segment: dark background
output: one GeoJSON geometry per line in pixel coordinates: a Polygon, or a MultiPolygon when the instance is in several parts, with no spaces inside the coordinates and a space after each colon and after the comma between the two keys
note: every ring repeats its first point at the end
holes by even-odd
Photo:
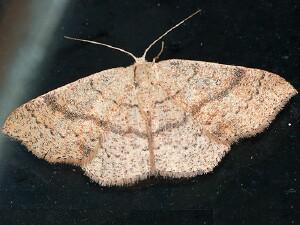
{"type": "MultiPolygon", "coordinates": [[[[1,0],[0,5],[0,96],[1,125],[8,113],[21,104],[44,93],[90,74],[106,69],[133,64],[131,58],[114,50],[64,39],[64,35],[100,41],[121,47],[139,56],[150,42],[173,25],[196,10],[201,8],[203,12],[164,38],[166,47],[160,59],[170,59],[175,58],[208,61],[264,69],[281,75],[299,91],[300,87],[300,32],[299,28],[300,2],[296,0],[244,0],[219,1],[207,0],[200,1],[158,0],[112,0],[71,0],[1,0]]],[[[269,128],[255,137],[243,140],[233,145],[232,149],[212,173],[190,179],[174,179],[152,178],[130,187],[114,188],[104,188],[90,181],[79,168],[66,165],[52,165],[35,157],[23,146],[1,135],[0,144],[0,225],[33,224],[218,224],[300,224],[299,166],[300,162],[300,95],[294,97],[278,115],[269,128]]],[[[156,45],[149,54],[149,60],[158,52],[160,46],[156,45]]]]}

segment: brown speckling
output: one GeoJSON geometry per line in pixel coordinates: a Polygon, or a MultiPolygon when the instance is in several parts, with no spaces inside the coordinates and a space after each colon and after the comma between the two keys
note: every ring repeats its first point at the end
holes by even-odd
{"type": "Polygon", "coordinates": [[[168,60],[157,63],[140,62],[125,68],[116,68],[100,72],[52,91],[25,104],[10,114],[3,127],[3,132],[21,141],[35,155],[52,163],[68,163],[81,166],[87,176],[102,185],[127,185],[154,175],[177,177],[189,177],[210,172],[230,149],[230,145],[239,139],[255,135],[265,129],[287,102],[297,91],[287,82],[277,75],[261,70],[198,61],[178,60],[168,60]]]}

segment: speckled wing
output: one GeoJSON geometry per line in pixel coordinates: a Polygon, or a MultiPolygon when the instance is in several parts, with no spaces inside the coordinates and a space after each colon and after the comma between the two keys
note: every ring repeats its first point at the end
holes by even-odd
{"type": "Polygon", "coordinates": [[[129,183],[140,177],[146,177],[149,171],[148,160],[147,141],[145,137],[144,123],[139,113],[133,89],[133,67],[117,68],[106,70],[73,82],[30,101],[18,108],[8,116],[3,128],[3,132],[12,137],[22,142],[33,154],[50,162],[70,163],[81,166],[88,176],[97,182],[104,185],[129,183]]]}
{"type": "Polygon", "coordinates": [[[289,83],[279,76],[263,70],[205,62],[173,59],[160,62],[156,64],[156,72],[157,82],[165,91],[169,97],[164,101],[156,104],[156,113],[154,117],[154,123],[164,123],[163,121],[171,120],[167,125],[163,125],[155,131],[154,142],[156,146],[155,153],[156,167],[159,174],[176,177],[186,177],[209,172],[214,168],[229,149],[231,144],[241,138],[252,136],[264,130],[271,122],[282,108],[297,92],[289,83]]]}

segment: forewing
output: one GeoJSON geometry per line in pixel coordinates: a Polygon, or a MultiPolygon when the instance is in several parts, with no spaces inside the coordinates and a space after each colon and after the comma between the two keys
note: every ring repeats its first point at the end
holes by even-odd
{"type": "Polygon", "coordinates": [[[157,167],[160,173],[173,176],[188,176],[211,171],[229,149],[231,144],[241,138],[255,135],[269,125],[279,111],[297,91],[280,76],[261,70],[196,61],[182,60],[169,60],[160,62],[156,66],[157,82],[167,93],[173,106],[165,105],[160,111],[163,117],[157,114],[157,118],[174,118],[173,110],[177,108],[178,119],[174,119],[171,125],[157,133],[155,138],[157,145],[156,153],[157,167]],[[182,119],[185,114],[186,120],[182,119]]]}
{"type": "Polygon", "coordinates": [[[134,154],[138,155],[148,146],[144,142],[143,126],[132,89],[133,85],[133,67],[117,68],[106,70],[73,82],[30,101],[18,108],[8,116],[3,128],[3,132],[20,141],[35,155],[50,162],[59,162],[80,165],[91,178],[102,184],[121,184],[123,180],[129,182],[135,178],[145,176],[148,168],[146,158],[140,157],[138,163],[129,164],[134,154]],[[133,174],[129,173],[133,167],[133,174]],[[99,159],[103,163],[98,163],[99,159]],[[145,165],[140,164],[145,161],[145,165]]]}

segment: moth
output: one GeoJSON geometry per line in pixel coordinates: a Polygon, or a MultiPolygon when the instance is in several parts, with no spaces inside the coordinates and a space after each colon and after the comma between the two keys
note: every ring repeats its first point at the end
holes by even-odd
{"type": "Polygon", "coordinates": [[[199,61],[174,59],[157,62],[159,55],[150,62],[146,61],[146,56],[149,49],[171,31],[199,12],[198,10],[168,30],[149,45],[140,58],[123,49],[99,42],[73,38],[67,38],[105,46],[126,53],[136,61],[133,65],[105,70],[78,80],[42,95],[24,104],[11,113],[5,121],[2,132],[18,140],[39,158],[44,159],[51,163],[67,163],[80,166],[92,180],[104,186],[132,184],[153,175],[168,177],[191,177],[210,172],[230,149],[231,144],[242,138],[253,136],[263,131],[271,122],[292,96],[297,94],[297,90],[280,76],[263,70],[199,61]]]}

